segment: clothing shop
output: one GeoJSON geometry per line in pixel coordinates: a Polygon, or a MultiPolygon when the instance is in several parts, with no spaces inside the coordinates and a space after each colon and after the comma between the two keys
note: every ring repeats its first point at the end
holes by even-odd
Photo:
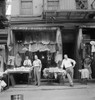
{"type": "Polygon", "coordinates": [[[6,29],[1,29],[0,32],[0,72],[4,72],[6,70],[7,58],[7,40],[8,30],[6,29]]]}
{"type": "MultiPolygon", "coordinates": [[[[56,27],[32,27],[25,25],[27,26],[14,26],[9,29],[10,31],[9,35],[8,36],[9,42],[8,40],[9,56],[8,65],[10,65],[10,59],[12,60],[11,64],[12,66],[10,67],[18,66],[16,65],[23,66],[23,63],[25,59],[25,56],[28,56],[31,61],[33,62],[34,58],[34,55],[37,54],[39,59],[42,61],[42,71],[45,68],[52,67],[56,67],[59,60],[60,61],[61,61],[63,57],[62,52],[62,39],[61,32],[60,28],[56,27]],[[19,52],[20,57],[16,55],[18,55],[18,54],[19,52]],[[15,57],[15,60],[18,60],[16,61],[14,61],[14,60],[15,57]]],[[[43,78],[43,74],[42,72],[42,76],[43,78]]]]}
{"type": "Polygon", "coordinates": [[[90,64],[91,70],[92,79],[93,78],[95,78],[95,66],[94,68],[95,60],[95,26],[83,26],[82,29],[82,39],[80,49],[81,60],[84,61],[85,59],[85,58],[89,57],[91,61],[91,66],[90,64]]]}

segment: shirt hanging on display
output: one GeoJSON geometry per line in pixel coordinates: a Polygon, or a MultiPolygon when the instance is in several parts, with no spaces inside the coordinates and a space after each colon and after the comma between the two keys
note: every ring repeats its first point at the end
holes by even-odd
{"type": "Polygon", "coordinates": [[[95,41],[91,41],[90,44],[92,45],[91,52],[95,52],[95,41]]]}
{"type": "Polygon", "coordinates": [[[3,72],[4,70],[4,69],[3,66],[4,68],[3,64],[4,64],[3,60],[3,56],[1,54],[0,56],[0,72],[3,72]]]}
{"type": "Polygon", "coordinates": [[[13,56],[8,56],[8,65],[10,65],[14,66],[14,61],[15,57],[13,56]]]}

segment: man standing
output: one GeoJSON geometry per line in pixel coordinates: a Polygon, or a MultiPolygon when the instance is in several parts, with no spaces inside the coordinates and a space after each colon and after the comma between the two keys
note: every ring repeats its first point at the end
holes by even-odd
{"type": "Polygon", "coordinates": [[[64,58],[62,62],[61,68],[65,67],[64,68],[66,69],[67,75],[70,85],[71,86],[73,86],[73,72],[74,74],[73,69],[76,63],[75,60],[68,58],[68,55],[66,54],[65,53],[64,58]]]}
{"type": "Polygon", "coordinates": [[[26,56],[23,64],[25,67],[29,67],[32,66],[31,60],[27,57],[29,56],[26,56]]]}
{"type": "Polygon", "coordinates": [[[34,56],[35,60],[33,61],[34,73],[35,85],[38,85],[39,87],[40,83],[40,79],[41,75],[40,77],[42,65],[40,58],[39,60],[37,55],[34,56]]]}

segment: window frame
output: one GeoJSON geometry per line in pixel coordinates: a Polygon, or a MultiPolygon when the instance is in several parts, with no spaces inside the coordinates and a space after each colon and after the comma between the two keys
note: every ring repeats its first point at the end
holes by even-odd
{"type": "Polygon", "coordinates": [[[33,14],[33,0],[20,0],[20,15],[23,16],[32,16],[33,14]],[[22,2],[32,2],[32,8],[31,11],[32,9],[31,14],[22,14],[22,2]]]}
{"type": "Polygon", "coordinates": [[[52,9],[53,10],[57,10],[58,9],[60,4],[60,0],[47,0],[47,9],[48,11],[51,7],[52,9]],[[58,4],[57,5],[55,4],[54,3],[54,2],[58,4]],[[49,4],[50,3],[52,4],[49,4]],[[56,6],[55,7],[55,5],[56,5],[56,6]]]}
{"type": "Polygon", "coordinates": [[[84,1],[81,0],[77,1],[79,0],[75,0],[76,4],[76,9],[79,10],[87,10],[88,9],[88,4],[88,0],[82,0],[84,1]],[[79,5],[78,3],[80,2],[86,2],[87,4],[87,5],[81,4],[80,5],[83,5],[84,6],[84,8],[81,7],[83,6],[80,6],[79,5]]]}

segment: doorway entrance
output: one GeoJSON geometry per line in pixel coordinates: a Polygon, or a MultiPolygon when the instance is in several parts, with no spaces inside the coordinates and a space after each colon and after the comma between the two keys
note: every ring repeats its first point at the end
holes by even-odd
{"type": "MultiPolygon", "coordinates": [[[[76,41],[75,43],[76,39],[76,33],[75,29],[65,29],[63,30],[62,31],[62,39],[63,53],[63,57],[65,53],[66,54],[67,54],[69,58],[74,59],[75,61],[76,57],[75,59],[76,55],[75,57],[76,53],[75,55],[76,43],[76,41]]],[[[74,69],[74,74],[75,72],[76,74],[76,69],[74,69]]],[[[75,78],[75,74],[74,75],[75,78]]]]}

